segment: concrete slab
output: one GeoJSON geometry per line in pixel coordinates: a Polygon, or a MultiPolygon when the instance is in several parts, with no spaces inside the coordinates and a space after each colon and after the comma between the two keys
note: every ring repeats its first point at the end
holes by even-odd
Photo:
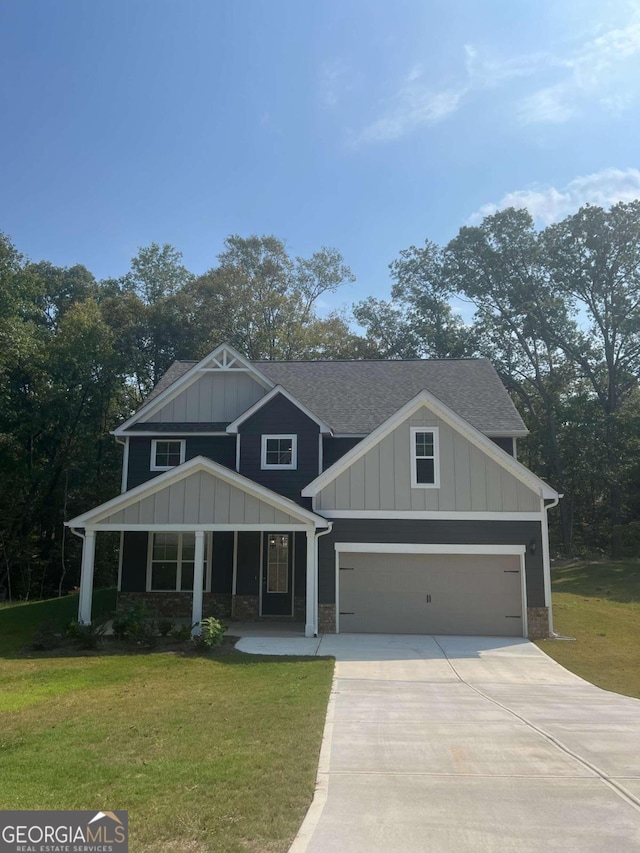
{"type": "Polygon", "coordinates": [[[593,773],[527,727],[513,719],[505,721],[459,722],[383,722],[343,721],[334,726],[331,754],[331,772],[358,772],[367,773],[502,776],[582,776],[592,778],[593,773]]]}
{"type": "Polygon", "coordinates": [[[489,638],[340,635],[323,637],[316,651],[336,657],[334,684],[319,769],[317,796],[290,853],[445,853],[509,851],[544,853],[631,853],[640,850],[640,726],[640,701],[602,691],[563,669],[531,643],[517,639],[489,638]]]}
{"type": "Polygon", "coordinates": [[[637,812],[627,806],[615,792],[593,779],[537,779],[446,777],[337,774],[330,779],[328,797],[321,818],[306,853],[454,853],[477,851],[484,853],[635,853],[640,849],[640,825],[637,812]]]}
{"type": "Polygon", "coordinates": [[[289,637],[267,636],[269,637],[252,636],[242,638],[234,645],[238,650],[249,654],[283,656],[316,656],[318,652],[319,642],[318,638],[289,637]]]}

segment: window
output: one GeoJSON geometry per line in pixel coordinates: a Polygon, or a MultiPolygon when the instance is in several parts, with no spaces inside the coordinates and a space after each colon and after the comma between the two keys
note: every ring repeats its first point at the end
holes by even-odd
{"type": "Polygon", "coordinates": [[[267,572],[267,592],[272,593],[288,593],[289,558],[289,534],[269,534],[268,539],[267,572]]]}
{"type": "Polygon", "coordinates": [[[181,464],[185,461],[185,440],[152,440],[151,453],[151,470],[168,470],[181,464]]]}
{"type": "Polygon", "coordinates": [[[412,455],[412,488],[439,488],[438,436],[438,428],[425,429],[413,427],[411,431],[412,455]]]}
{"type": "Polygon", "coordinates": [[[261,464],[261,469],[297,469],[297,435],[262,435],[262,441],[261,464]]]}
{"type": "MultiPolygon", "coordinates": [[[[148,591],[193,591],[195,552],[195,534],[191,532],[180,533],[164,532],[150,534],[147,585],[148,591]]],[[[209,540],[211,534],[204,534],[205,568],[203,579],[203,588],[206,592],[210,586],[210,568],[209,555],[211,551],[209,540]]]]}

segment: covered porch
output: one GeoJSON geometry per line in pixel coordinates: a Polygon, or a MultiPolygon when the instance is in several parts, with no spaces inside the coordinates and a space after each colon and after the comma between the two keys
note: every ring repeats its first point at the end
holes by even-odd
{"type": "Polygon", "coordinates": [[[121,532],[120,564],[118,589],[120,603],[142,598],[165,617],[189,618],[196,632],[203,615],[221,615],[244,622],[259,619],[302,624],[307,638],[318,634],[317,582],[317,536],[329,530],[331,523],[278,494],[205,457],[197,457],[65,523],[83,540],[78,622],[90,624],[96,542],[101,531],[121,532]]]}

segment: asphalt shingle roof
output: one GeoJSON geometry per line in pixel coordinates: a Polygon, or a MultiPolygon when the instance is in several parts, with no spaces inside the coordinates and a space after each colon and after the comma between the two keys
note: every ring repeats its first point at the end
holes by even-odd
{"type": "MultiPolygon", "coordinates": [[[[253,363],[271,381],[282,386],[338,434],[369,433],[423,390],[427,390],[485,434],[524,435],[528,431],[489,359],[447,359],[443,360],[345,361],[259,361],[253,363]]],[[[178,361],[173,363],[147,398],[151,400],[179,378],[197,362],[191,361],[178,361]]]]}

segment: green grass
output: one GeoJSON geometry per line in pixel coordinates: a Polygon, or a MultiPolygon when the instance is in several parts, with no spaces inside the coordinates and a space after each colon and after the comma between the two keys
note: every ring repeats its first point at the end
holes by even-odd
{"type": "Polygon", "coordinates": [[[575,638],[575,642],[548,640],[538,641],[540,648],[568,669],[589,681],[605,689],[640,698],[640,561],[629,561],[589,563],[584,562],[552,570],[552,585],[554,626],[557,633],[575,638]]]}
{"type": "MultiPolygon", "coordinates": [[[[41,653],[22,658],[19,652],[43,618],[64,622],[75,615],[72,599],[6,607],[0,610],[0,634],[4,656],[0,668],[0,809],[128,809],[132,853],[285,852],[296,832],[311,800],[333,666],[331,661],[320,659],[278,659],[232,654],[217,658],[166,653],[108,656],[58,657],[41,653]]],[[[104,611],[112,607],[105,593],[104,611]]]]}

